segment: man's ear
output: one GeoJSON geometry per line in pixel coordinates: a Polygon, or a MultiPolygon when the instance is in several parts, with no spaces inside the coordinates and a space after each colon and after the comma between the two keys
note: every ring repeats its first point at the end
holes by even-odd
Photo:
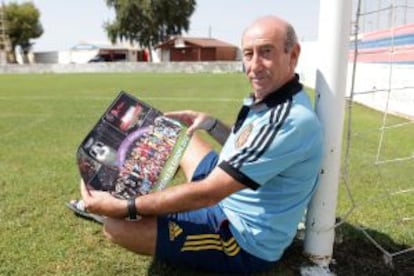
{"type": "Polygon", "coordinates": [[[301,50],[300,46],[297,42],[292,48],[290,55],[290,68],[295,69],[297,65],[301,50]]]}

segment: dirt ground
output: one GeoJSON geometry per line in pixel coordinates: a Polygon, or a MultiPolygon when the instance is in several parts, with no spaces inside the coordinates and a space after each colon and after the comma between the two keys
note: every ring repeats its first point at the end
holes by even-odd
{"type": "MultiPolygon", "coordinates": [[[[414,276],[414,251],[396,256],[392,259],[392,264],[386,265],[384,258],[384,254],[359,231],[350,225],[345,223],[338,228],[337,235],[341,236],[341,242],[335,243],[334,247],[333,260],[330,266],[330,270],[339,276],[365,275],[386,276],[414,276]]],[[[299,275],[299,271],[301,265],[308,263],[307,259],[303,255],[303,242],[299,240],[295,240],[291,247],[286,251],[284,256],[281,261],[282,265],[292,270],[294,275],[299,275]]],[[[381,238],[381,245],[386,248],[390,253],[395,252],[412,247],[412,246],[397,244],[383,234],[373,231],[369,231],[372,236],[377,238],[381,238]]]]}

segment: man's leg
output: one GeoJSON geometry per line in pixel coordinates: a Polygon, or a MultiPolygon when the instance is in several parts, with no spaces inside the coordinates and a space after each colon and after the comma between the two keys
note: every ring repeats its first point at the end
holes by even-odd
{"type": "Polygon", "coordinates": [[[184,154],[180,164],[181,168],[182,168],[187,179],[187,181],[190,181],[192,177],[195,170],[199,164],[202,159],[213,149],[208,143],[203,140],[196,134],[194,134],[191,139],[189,144],[184,154]]]}
{"type": "MultiPolygon", "coordinates": [[[[113,242],[129,250],[142,255],[154,255],[156,250],[157,230],[157,218],[153,217],[145,217],[136,222],[133,222],[122,219],[118,219],[106,218],[104,222],[104,235],[113,242]]],[[[208,143],[204,141],[197,135],[193,135],[181,161],[180,164],[189,182],[191,179],[194,172],[201,161],[212,149],[208,143]]]]}
{"type": "Polygon", "coordinates": [[[155,253],[157,233],[157,219],[154,217],[145,217],[135,222],[122,219],[105,218],[103,232],[106,237],[113,242],[129,250],[142,255],[149,255],[153,256],[155,253]]]}

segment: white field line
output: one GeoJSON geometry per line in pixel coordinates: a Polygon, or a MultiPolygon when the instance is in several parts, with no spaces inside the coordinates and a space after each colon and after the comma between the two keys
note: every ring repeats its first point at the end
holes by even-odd
{"type": "MultiPolygon", "coordinates": [[[[91,101],[113,100],[116,97],[106,97],[108,96],[100,97],[79,97],[75,96],[69,97],[61,97],[39,96],[24,96],[20,97],[0,96],[0,101],[19,101],[23,100],[36,101],[62,100],[69,101],[67,100],[80,101],[78,100],[91,101]]],[[[189,97],[139,97],[139,99],[146,101],[164,101],[187,102],[240,102],[243,100],[240,98],[211,98],[189,97]]]]}
{"type": "MultiPolygon", "coordinates": [[[[74,96],[70,97],[61,97],[39,96],[23,96],[19,97],[7,96],[0,96],[0,101],[57,101],[55,100],[62,101],[80,101],[78,100],[87,101],[99,101],[106,100],[110,101],[114,99],[114,97],[78,97],[74,96]]],[[[51,116],[51,114],[35,114],[13,113],[0,113],[0,118],[20,117],[24,118],[25,117],[35,118],[27,125],[23,126],[14,128],[0,134],[0,138],[4,138],[19,134],[20,131],[24,129],[25,130],[32,128],[48,120],[51,116]]],[[[217,98],[173,97],[139,97],[144,101],[158,101],[181,102],[241,102],[241,99],[233,98],[217,98]]]]}

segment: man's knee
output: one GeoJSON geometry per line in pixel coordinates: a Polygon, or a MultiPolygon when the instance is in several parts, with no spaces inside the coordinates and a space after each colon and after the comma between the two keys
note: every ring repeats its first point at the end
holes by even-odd
{"type": "Polygon", "coordinates": [[[155,250],[157,234],[157,221],[155,217],[146,217],[136,222],[126,221],[128,220],[107,218],[104,223],[103,230],[103,234],[108,240],[138,254],[151,255],[155,255],[155,250]]]}
{"type": "Polygon", "coordinates": [[[115,243],[116,243],[117,237],[121,236],[120,231],[121,226],[120,225],[122,222],[119,220],[118,219],[106,218],[103,227],[103,233],[106,238],[111,241],[115,243]]]}
{"type": "Polygon", "coordinates": [[[180,164],[188,181],[190,181],[196,168],[201,161],[212,149],[211,145],[210,145],[205,141],[200,138],[197,134],[194,134],[190,141],[190,142],[181,160],[180,164]]]}

